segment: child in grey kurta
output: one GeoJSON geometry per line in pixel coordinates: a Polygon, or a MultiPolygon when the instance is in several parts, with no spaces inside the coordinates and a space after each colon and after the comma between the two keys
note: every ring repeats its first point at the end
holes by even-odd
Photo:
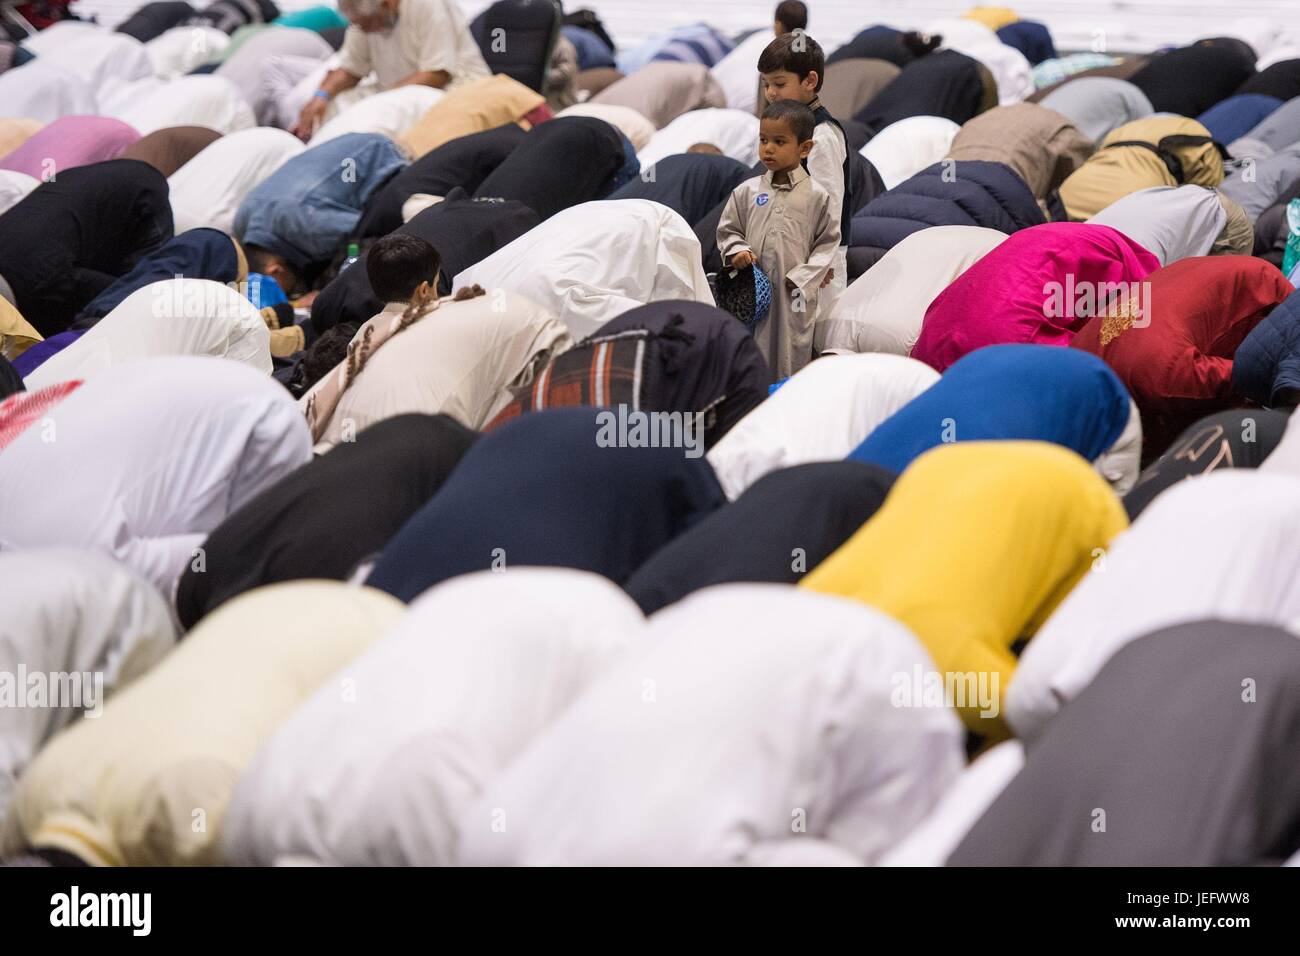
{"type": "Polygon", "coordinates": [[[717,243],[724,262],[734,269],[753,265],[765,272],[774,290],[769,314],[753,332],[759,348],[778,377],[791,376],[811,360],[818,289],[826,283],[840,240],[839,211],[832,208],[831,195],[811,179],[801,164],[812,150],[815,118],[805,104],[783,99],[767,106],[760,123],[760,157],[768,172],[739,185],[729,198],[718,226],[717,243]]]}

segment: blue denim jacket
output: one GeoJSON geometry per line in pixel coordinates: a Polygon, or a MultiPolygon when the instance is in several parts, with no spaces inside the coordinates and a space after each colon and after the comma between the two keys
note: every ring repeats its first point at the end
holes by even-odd
{"type": "Polygon", "coordinates": [[[301,271],[310,264],[328,262],[355,231],[365,204],[378,189],[409,163],[405,155],[393,141],[381,134],[349,133],[313,147],[286,162],[248,195],[235,214],[234,233],[241,242],[262,246],[284,257],[295,271],[301,271]]]}

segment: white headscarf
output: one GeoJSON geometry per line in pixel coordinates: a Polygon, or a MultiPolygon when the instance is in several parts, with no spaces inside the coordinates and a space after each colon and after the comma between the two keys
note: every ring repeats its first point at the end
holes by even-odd
{"type": "Polygon", "coordinates": [[[409,85],[383,91],[367,97],[344,109],[319,128],[307,144],[310,148],[347,133],[378,133],[395,140],[424,115],[426,111],[445,95],[442,90],[418,84],[409,85]]]}
{"type": "Polygon", "coordinates": [[[175,26],[145,43],[145,49],[152,65],[154,74],[162,79],[171,80],[190,73],[198,67],[216,58],[231,42],[230,36],[223,31],[207,25],[175,26]]]}
{"type": "Polygon", "coordinates": [[[47,123],[64,116],[75,115],[95,115],[99,112],[95,92],[87,81],[63,68],[37,59],[0,74],[0,117],[28,117],[47,123]]]}
{"type": "Polygon", "coordinates": [[[11,170],[0,170],[0,214],[8,210],[18,203],[40,184],[38,180],[28,174],[11,170]]]}
{"type": "Polygon", "coordinates": [[[900,356],[880,354],[825,356],[802,369],[767,399],[746,415],[706,455],[729,499],[733,500],[769,472],[807,462],[843,459],[881,423],[939,379],[939,374],[924,363],[900,356]]]}
{"type": "Polygon", "coordinates": [[[176,580],[207,534],[244,502],[310,459],[310,435],[295,403],[279,383],[240,363],[205,357],[165,357],[124,363],[100,372],[50,410],[43,421],[26,429],[0,454],[0,550],[60,545],[84,546],[109,553],[151,581],[170,602],[176,580]]]}
{"type": "Polygon", "coordinates": [[[46,740],[86,712],[97,717],[105,702],[99,694],[110,695],[151,668],[175,644],[176,634],[167,605],[154,587],[124,566],[97,552],[74,549],[40,549],[0,554],[0,672],[15,676],[19,706],[0,706],[0,828],[19,776],[46,740]],[[51,695],[34,704],[30,699],[33,675],[43,680],[51,695]],[[61,684],[50,676],[66,674],[73,683],[61,684]],[[29,675],[27,681],[17,680],[21,667],[29,675]],[[70,690],[75,700],[62,696],[70,690]]]}
{"type": "Polygon", "coordinates": [[[226,135],[208,145],[173,174],[168,181],[176,234],[198,227],[210,227],[231,233],[236,212],[248,193],[287,161],[304,150],[305,146],[297,137],[283,130],[259,127],[226,135]]]}
{"type": "Polygon", "coordinates": [[[647,146],[637,152],[642,170],[648,168],[666,156],[686,152],[691,146],[701,142],[714,144],[725,155],[751,166],[758,162],[759,119],[755,114],[733,109],[711,108],[690,111],[681,115],[656,133],[647,146]]]}
{"type": "Polygon", "coordinates": [[[1084,687],[1119,649],[1139,637],[1175,624],[1212,618],[1285,626],[1300,616],[1300,557],[1293,546],[1300,534],[1300,482],[1289,476],[1263,474],[1249,470],[1225,470],[1188,480],[1161,493],[1127,532],[1119,535],[1028,644],[1006,694],[1007,719],[1019,737],[1031,743],[1055,714],[1084,687]]]}
{"type": "Polygon", "coordinates": [[[1207,255],[1227,221],[1226,213],[1215,190],[1195,185],[1184,185],[1178,187],[1162,186],[1143,189],[1120,198],[1090,218],[1088,222],[1112,227],[1155,255],[1163,267],[1184,258],[1207,255]]]}
{"type": "MultiPolygon", "coordinates": [[[[522,296],[500,290],[462,302],[444,300],[439,308],[386,339],[370,355],[361,371],[340,395],[333,411],[320,408],[324,423],[315,450],[321,454],[372,424],[403,413],[448,414],[471,429],[481,429],[510,398],[509,387],[531,381],[534,368],[571,344],[564,327],[551,311],[522,296]]],[[[336,391],[346,379],[348,363],[346,359],[319,381],[299,402],[304,412],[318,394],[336,391]]],[[[388,326],[400,320],[403,303],[394,303],[359,329],[353,343],[365,342],[368,328],[388,326]]]]}
{"type": "Polygon", "coordinates": [[[912,116],[893,123],[883,129],[861,148],[860,153],[876,168],[886,189],[891,189],[922,170],[941,160],[947,155],[960,126],[946,117],[926,116],[912,116]]]}
{"type": "Polygon", "coordinates": [[[235,790],[226,826],[226,859],[235,864],[267,865],[284,856],[305,856],[336,865],[443,866],[455,863],[460,818],[484,786],[644,632],[645,622],[636,606],[619,587],[592,573],[556,568],[519,568],[500,573],[487,571],[452,579],[423,594],[391,632],[298,709],[262,748],[235,790]],[[355,690],[352,700],[338,694],[338,680],[355,690]]]}
{"type": "Polygon", "coordinates": [[[930,227],[913,233],[894,246],[869,270],[851,284],[840,299],[831,318],[817,322],[813,351],[839,350],[909,355],[920,333],[926,309],[943,290],[1006,238],[1004,233],[984,227],[955,225],[930,227]]]}
{"type": "Polygon", "coordinates": [[[234,84],[225,78],[213,75],[191,75],[168,82],[117,110],[114,115],[137,129],[143,136],[162,128],[186,125],[202,126],[218,131],[224,135],[254,127],[256,123],[252,109],[234,84]]]}
{"type": "Polygon", "coordinates": [[[899,674],[909,680],[935,667],[915,638],[895,620],[856,602],[777,585],[731,584],[703,590],[653,616],[641,647],[616,663],[484,790],[460,821],[462,865],[722,865],[770,861],[812,836],[870,864],[908,832],[956,779],[962,765],[964,733],[952,709],[894,705],[899,674]],[[505,827],[491,825],[504,811],[505,827]]]}
{"type": "Polygon", "coordinates": [[[244,363],[268,376],[272,369],[269,330],[259,311],[247,298],[225,284],[211,280],[181,278],[152,283],[135,291],[74,342],[42,364],[24,380],[29,390],[73,379],[86,379],[122,362],[154,356],[207,355],[244,363]]]}
{"type": "Polygon", "coordinates": [[[625,312],[648,302],[679,299],[715,304],[703,268],[699,242],[689,225],[672,209],[650,200],[591,201],[562,211],[454,278],[456,290],[476,283],[488,290],[506,289],[525,296],[559,315],[576,341],[625,312]]]}
{"type": "MultiPolygon", "coordinates": [[[[377,590],[321,580],[276,584],[243,594],[210,614],[154,668],[111,699],[98,719],[81,721],[47,744],[22,777],[0,843],[0,852],[12,851],[24,844],[66,850],[91,863],[111,865],[201,865],[218,863],[226,805],[240,775],[260,746],[302,702],[394,625],[406,608],[394,598],[377,590]]],[[[342,696],[347,687],[336,681],[330,689],[342,696]]]]}

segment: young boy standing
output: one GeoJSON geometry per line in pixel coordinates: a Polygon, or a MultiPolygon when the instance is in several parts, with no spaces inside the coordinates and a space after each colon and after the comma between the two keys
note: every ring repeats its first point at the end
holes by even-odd
{"type": "Polygon", "coordinates": [[[755,267],[766,273],[774,291],[768,316],[753,332],[767,363],[779,377],[791,376],[811,360],[818,292],[834,262],[840,239],[839,216],[828,192],[811,178],[801,164],[814,148],[815,117],[808,107],[792,99],[770,103],[761,116],[759,154],[767,172],[736,187],[726,204],[717,231],[718,248],[724,262],[734,268],[755,267]]]}
{"type": "Polygon", "coordinates": [[[762,76],[763,95],[769,103],[784,99],[794,99],[804,104],[812,111],[816,124],[813,139],[814,146],[804,165],[815,183],[822,187],[830,196],[832,210],[838,221],[840,238],[828,284],[819,297],[817,319],[828,319],[847,282],[847,250],[852,214],[847,140],[841,126],[821,103],[818,95],[825,75],[825,56],[819,44],[802,30],[796,30],[773,39],[760,56],[757,67],[762,76]]]}

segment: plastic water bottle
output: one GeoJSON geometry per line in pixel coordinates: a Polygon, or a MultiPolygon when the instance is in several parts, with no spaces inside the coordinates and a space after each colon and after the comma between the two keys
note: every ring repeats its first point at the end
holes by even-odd
{"type": "Polygon", "coordinates": [[[1291,275],[1296,265],[1300,260],[1300,199],[1293,199],[1288,205],[1286,213],[1286,219],[1288,227],[1288,235],[1284,253],[1283,270],[1284,274],[1291,275]]]}
{"type": "Polygon", "coordinates": [[[340,272],[344,271],[358,261],[360,257],[359,246],[356,242],[350,242],[347,247],[347,255],[339,270],[340,272]]]}

